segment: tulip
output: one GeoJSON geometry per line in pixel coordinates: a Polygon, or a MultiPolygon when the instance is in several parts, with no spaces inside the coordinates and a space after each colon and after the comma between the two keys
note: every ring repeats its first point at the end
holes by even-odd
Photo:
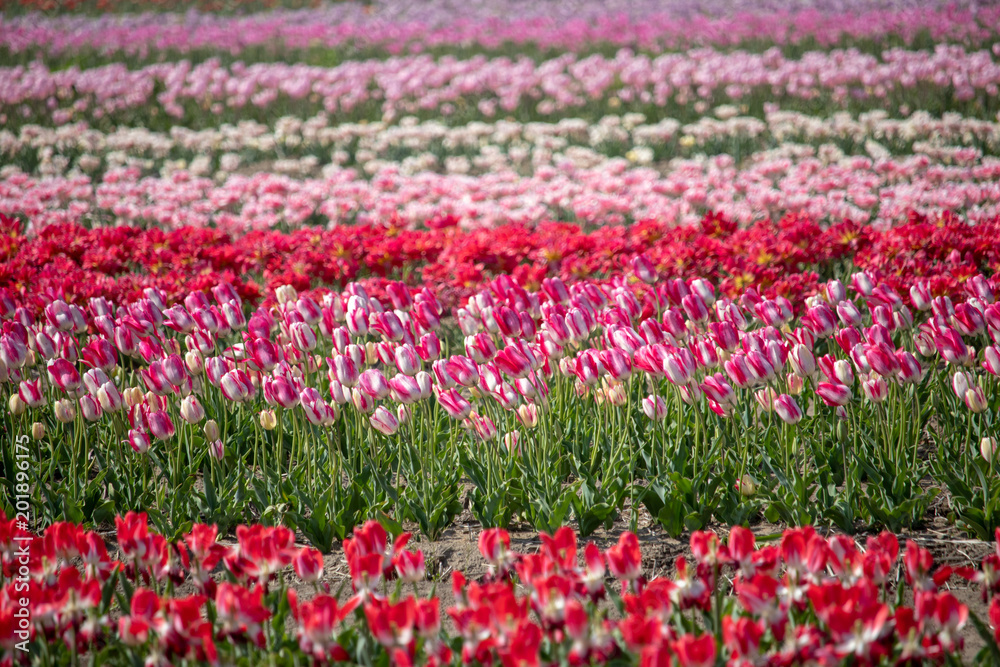
{"type": "Polygon", "coordinates": [[[224,397],[228,400],[236,402],[242,402],[250,398],[255,392],[249,378],[245,372],[237,369],[227,372],[220,380],[220,388],[224,397]]]}
{"type": "Polygon", "coordinates": [[[796,374],[802,377],[812,377],[816,372],[817,368],[814,354],[809,348],[802,344],[797,344],[792,349],[789,355],[789,359],[792,367],[796,374]]]}
{"type": "Polygon", "coordinates": [[[654,394],[652,394],[642,399],[642,407],[643,411],[648,418],[654,421],[661,421],[666,417],[667,411],[667,407],[665,401],[660,397],[654,394]]]}
{"type": "MultiPolygon", "coordinates": [[[[321,426],[330,426],[336,421],[337,413],[333,408],[323,401],[318,391],[312,387],[306,387],[300,394],[300,404],[307,419],[311,424],[321,426]]],[[[357,395],[363,395],[359,391],[357,395]]]]}
{"type": "Polygon", "coordinates": [[[852,386],[854,382],[854,374],[849,363],[845,360],[838,360],[833,364],[834,378],[830,378],[832,380],[835,378],[839,383],[848,387],[852,386]]]}
{"type": "Polygon", "coordinates": [[[875,403],[880,403],[887,399],[888,393],[888,386],[884,378],[875,372],[866,379],[862,381],[862,388],[864,393],[869,400],[875,403]]]}
{"type": "Polygon", "coordinates": [[[302,352],[310,352],[316,348],[317,342],[315,333],[311,327],[304,322],[296,322],[291,325],[290,330],[290,336],[293,346],[298,350],[302,352]]]}
{"type": "Polygon", "coordinates": [[[940,332],[935,339],[935,344],[939,353],[948,362],[955,365],[965,365],[969,360],[970,356],[969,351],[958,332],[953,329],[948,328],[940,332]]]}
{"type": "Polygon", "coordinates": [[[266,409],[260,412],[259,419],[260,424],[263,429],[269,431],[274,430],[277,425],[277,418],[274,410],[266,409]]]}
{"type": "Polygon", "coordinates": [[[264,397],[265,401],[270,405],[276,405],[289,410],[299,403],[299,393],[295,386],[290,380],[283,376],[279,375],[264,377],[262,382],[264,397]]]}
{"type": "Polygon", "coordinates": [[[746,356],[746,363],[748,368],[757,380],[764,382],[769,382],[775,378],[777,369],[770,359],[759,351],[755,350],[751,350],[746,356]]]}
{"type": "Polygon", "coordinates": [[[388,381],[393,399],[400,403],[407,405],[412,404],[421,399],[421,388],[416,378],[402,374],[398,374],[388,381]]]}
{"type": "Polygon", "coordinates": [[[816,392],[827,406],[842,406],[851,401],[852,397],[851,390],[845,385],[822,382],[816,388],[816,392]]]}
{"type": "Polygon", "coordinates": [[[609,570],[613,577],[621,581],[631,582],[642,576],[641,555],[637,537],[634,533],[626,532],[621,535],[617,544],[609,549],[606,554],[609,570]]]}
{"type": "Polygon", "coordinates": [[[390,387],[384,375],[380,370],[374,369],[368,369],[360,374],[358,382],[358,388],[368,396],[373,399],[379,400],[388,396],[390,392],[390,387]]]}
{"type": "Polygon", "coordinates": [[[931,308],[932,299],[929,284],[925,282],[918,282],[910,287],[910,294],[912,305],[920,311],[925,311],[931,308]]]}
{"type": "Polygon", "coordinates": [[[350,390],[351,402],[358,411],[367,414],[373,412],[376,406],[376,399],[363,392],[360,388],[355,388],[350,390]]]}
{"type": "Polygon", "coordinates": [[[922,368],[920,364],[910,352],[901,350],[895,353],[900,366],[899,373],[899,378],[901,382],[914,384],[920,382],[922,378],[922,368]]]}
{"type": "Polygon", "coordinates": [[[520,422],[525,426],[531,428],[535,427],[538,422],[538,413],[537,406],[533,403],[525,403],[517,407],[517,416],[520,422]]]}
{"type": "Polygon", "coordinates": [[[389,436],[395,434],[399,427],[399,423],[395,415],[385,407],[380,405],[374,411],[370,416],[369,420],[373,428],[374,428],[384,435],[389,436]]]}
{"type": "Polygon", "coordinates": [[[223,460],[225,456],[225,448],[224,443],[220,440],[210,441],[208,447],[208,451],[211,458],[217,461],[223,460]]]}
{"type": "Polygon", "coordinates": [[[651,285],[657,281],[657,272],[655,267],[649,259],[643,254],[635,256],[632,260],[632,267],[634,275],[641,281],[651,285]]]}
{"type": "Polygon", "coordinates": [[[781,394],[775,398],[773,406],[775,412],[782,421],[788,424],[796,424],[803,418],[803,414],[794,398],[786,394],[781,394]]]}
{"type": "Polygon", "coordinates": [[[133,429],[128,432],[128,442],[134,451],[140,454],[144,454],[149,450],[150,442],[148,435],[144,431],[137,429],[133,429]]]}
{"type": "Polygon", "coordinates": [[[440,357],[442,346],[439,338],[435,333],[431,332],[421,336],[419,343],[416,349],[421,359],[426,362],[432,362],[438,360],[440,357]]]}
{"type": "Polygon", "coordinates": [[[986,462],[991,464],[995,456],[997,448],[997,442],[995,438],[991,437],[982,437],[980,444],[980,451],[983,458],[986,462]]]}
{"type": "Polygon", "coordinates": [[[577,357],[575,367],[575,374],[580,381],[586,385],[593,386],[597,384],[599,379],[599,356],[596,350],[589,349],[584,351],[577,357]]]}
{"type": "Polygon", "coordinates": [[[150,433],[158,440],[166,440],[174,436],[175,432],[175,428],[167,412],[163,410],[158,410],[150,413],[148,417],[150,433]]]}
{"type": "Polygon", "coordinates": [[[124,403],[126,407],[130,409],[140,404],[144,401],[144,395],[141,389],[137,387],[131,387],[125,389],[124,396],[124,403]]]}
{"type": "Polygon", "coordinates": [[[467,418],[471,412],[471,404],[455,389],[447,389],[439,392],[437,397],[440,405],[452,418],[459,420],[463,420],[467,418]]]}
{"type": "Polygon", "coordinates": [[[728,376],[737,387],[741,388],[746,388],[757,381],[757,377],[750,369],[747,363],[746,356],[742,354],[734,354],[730,359],[724,362],[723,366],[728,376]]]}
{"type": "Polygon", "coordinates": [[[205,418],[205,411],[202,405],[194,395],[189,395],[183,399],[179,410],[180,416],[187,424],[197,424],[205,418]]]}
{"type": "Polygon", "coordinates": [[[700,295],[696,294],[690,294],[682,298],[681,304],[687,316],[692,322],[703,323],[707,320],[709,315],[706,304],[700,295]]]}
{"type": "Polygon", "coordinates": [[[81,378],[75,366],[64,358],[57,358],[49,362],[47,366],[48,376],[50,381],[61,389],[64,393],[70,393],[77,389],[81,384],[81,378]]]}
{"type": "Polygon", "coordinates": [[[884,377],[895,377],[900,369],[899,362],[892,348],[884,345],[876,345],[868,346],[865,352],[865,358],[870,368],[875,372],[884,377]]]}
{"type": "Polygon", "coordinates": [[[96,392],[96,397],[102,409],[107,412],[116,412],[122,407],[123,401],[123,397],[113,382],[109,381],[101,385],[96,392]]]}
{"type": "Polygon", "coordinates": [[[732,352],[738,347],[739,343],[738,333],[736,328],[730,321],[709,323],[709,328],[713,339],[718,347],[728,352],[732,352]]]}
{"type": "Polygon", "coordinates": [[[393,559],[393,564],[400,579],[403,583],[414,584],[424,580],[426,575],[424,555],[422,551],[413,552],[409,551],[400,551],[393,559]]]}
{"type": "Polygon", "coordinates": [[[98,421],[102,415],[101,407],[98,402],[93,396],[86,395],[79,398],[79,404],[80,412],[83,416],[85,420],[92,423],[98,421]]]}
{"type": "Polygon", "coordinates": [[[514,379],[525,378],[531,371],[530,363],[517,347],[509,346],[497,353],[495,359],[496,367],[502,372],[514,379]]]}
{"type": "Polygon", "coordinates": [[[981,387],[975,386],[968,389],[965,394],[964,399],[968,409],[974,413],[980,413],[986,410],[988,406],[984,392],[981,387]]]}
{"type": "Polygon", "coordinates": [[[318,582],[323,571],[324,566],[324,562],[322,554],[319,550],[307,547],[303,547],[297,553],[292,562],[294,570],[298,577],[306,583],[314,583],[318,582]]]}
{"type": "Polygon", "coordinates": [[[276,288],[275,291],[275,296],[278,303],[282,305],[296,301],[298,297],[295,289],[290,285],[284,285],[276,288]]]}
{"type": "Polygon", "coordinates": [[[840,280],[835,279],[827,282],[824,288],[827,301],[834,306],[835,306],[847,298],[846,288],[840,280]]]}
{"type": "Polygon", "coordinates": [[[952,383],[953,390],[956,396],[961,399],[964,398],[971,385],[970,376],[966,373],[962,371],[957,371],[953,374],[952,383]]]}
{"type": "Polygon", "coordinates": [[[116,367],[117,361],[114,348],[109,341],[103,338],[96,338],[82,349],[83,362],[95,369],[96,368],[109,372],[116,367]]]}
{"type": "Polygon", "coordinates": [[[53,403],[53,407],[55,418],[62,423],[70,423],[75,419],[76,413],[76,406],[74,401],[67,399],[58,400],[53,403]]]}
{"type": "Polygon", "coordinates": [[[206,440],[211,442],[212,441],[220,439],[220,432],[218,424],[215,420],[208,420],[203,427],[203,432],[206,440]]]}
{"type": "Polygon", "coordinates": [[[19,388],[19,396],[29,408],[35,408],[44,405],[46,401],[45,396],[42,390],[42,381],[39,379],[34,381],[26,380],[21,381],[19,388]]]}
{"type": "Polygon", "coordinates": [[[860,294],[866,296],[871,295],[874,289],[871,277],[866,272],[856,272],[851,277],[851,283],[853,288],[860,294]]]}
{"type": "Polygon", "coordinates": [[[280,360],[280,352],[278,346],[273,342],[266,338],[249,338],[245,344],[245,352],[248,363],[252,370],[266,372],[270,372],[277,365],[280,360]]]}
{"type": "Polygon", "coordinates": [[[25,401],[21,398],[19,394],[13,394],[9,396],[8,405],[10,412],[14,417],[18,417],[26,411],[28,407],[25,401]]]}
{"type": "Polygon", "coordinates": [[[470,413],[470,420],[478,437],[483,440],[491,440],[495,438],[497,434],[497,430],[493,420],[488,417],[482,416],[475,413],[470,413]]]}
{"type": "Polygon", "coordinates": [[[497,352],[495,344],[490,334],[482,332],[466,337],[465,348],[466,353],[471,360],[479,364],[486,363],[494,358],[497,352]]]}
{"type": "Polygon", "coordinates": [[[409,344],[402,344],[395,349],[394,360],[396,366],[400,373],[409,376],[413,376],[420,370],[421,366],[419,354],[414,346],[409,344]]]}
{"type": "Polygon", "coordinates": [[[6,334],[0,337],[0,359],[9,369],[19,369],[23,367],[27,359],[28,349],[24,341],[14,335],[6,334]]]}
{"type": "Polygon", "coordinates": [[[952,320],[956,328],[964,336],[976,336],[982,333],[985,329],[985,322],[981,313],[968,303],[962,303],[955,306],[952,320]]]}
{"type": "Polygon", "coordinates": [[[714,402],[721,405],[735,405],[736,399],[735,393],[732,387],[726,379],[721,373],[715,373],[717,374],[707,377],[700,386],[701,390],[714,402]]]}
{"type": "Polygon", "coordinates": [[[794,373],[789,373],[786,377],[786,382],[789,394],[793,396],[800,395],[804,388],[804,379],[800,376],[794,373]]]}
{"type": "Polygon", "coordinates": [[[182,385],[188,377],[187,369],[183,360],[179,354],[171,354],[162,361],[162,370],[168,382],[173,385],[182,385]]]}
{"type": "Polygon", "coordinates": [[[448,376],[452,378],[458,384],[467,387],[475,387],[480,381],[478,368],[474,361],[466,357],[458,355],[453,355],[445,363],[445,368],[448,376]]]}
{"type": "Polygon", "coordinates": [[[998,350],[997,346],[986,346],[983,351],[983,359],[982,366],[986,371],[995,376],[1000,376],[1000,350],[998,350]]]}

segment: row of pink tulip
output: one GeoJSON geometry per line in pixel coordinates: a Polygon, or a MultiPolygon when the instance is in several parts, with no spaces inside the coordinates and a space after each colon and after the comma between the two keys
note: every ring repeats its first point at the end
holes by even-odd
{"type": "Polygon", "coordinates": [[[780,45],[811,41],[830,46],[846,39],[883,42],[892,36],[908,44],[925,31],[935,40],[980,45],[989,43],[1000,26],[1000,11],[995,7],[958,6],[927,3],[906,7],[860,3],[849,9],[843,6],[779,9],[749,4],[714,12],[680,3],[633,3],[608,6],[592,2],[584,10],[563,1],[506,10],[502,5],[446,7],[446,3],[432,3],[420,12],[383,2],[367,13],[360,3],[342,2],[312,10],[229,16],[206,14],[151,14],[101,17],[24,15],[0,23],[0,45],[14,53],[38,51],[46,55],[69,55],[87,49],[106,55],[148,56],[163,51],[186,53],[203,49],[239,55],[254,47],[274,52],[312,48],[380,48],[390,53],[417,52],[424,49],[473,46],[493,50],[506,44],[533,45],[541,49],[587,50],[595,45],[608,44],[658,50],[703,45],[732,46],[751,41],[765,41],[780,45]]]}
{"type": "Polygon", "coordinates": [[[875,161],[865,156],[826,160],[806,148],[806,158],[771,153],[741,169],[729,155],[674,162],[664,175],[651,168],[630,168],[626,159],[610,159],[598,168],[584,169],[567,164],[538,168],[530,178],[508,168],[476,177],[426,172],[404,177],[395,166],[384,166],[367,181],[352,170],[331,170],[325,178],[296,179],[265,173],[248,176],[231,175],[221,183],[180,170],[167,178],[143,177],[137,168],[106,171],[98,183],[85,176],[40,179],[8,169],[0,185],[0,209],[28,216],[34,227],[86,219],[98,224],[155,224],[167,227],[216,225],[234,233],[283,225],[297,227],[318,218],[331,224],[358,222],[392,222],[416,225],[446,218],[467,227],[491,227],[510,221],[531,223],[568,216],[591,225],[652,218],[668,224],[696,223],[709,208],[743,223],[795,211],[822,220],[846,218],[864,222],[904,221],[911,211],[929,214],[955,210],[972,222],[1000,212],[1000,161],[989,157],[971,166],[945,166],[923,156],[875,161]]]}
{"type": "Polygon", "coordinates": [[[853,99],[886,100],[891,95],[920,85],[937,89],[949,100],[969,100],[979,96],[996,96],[1000,79],[1000,67],[989,50],[967,51],[959,46],[940,45],[933,51],[886,50],[881,59],[853,50],[805,53],[800,59],[785,58],[776,48],[759,54],[698,49],[652,57],[623,49],[613,57],[564,55],[539,63],[526,59],[474,57],[467,59],[409,56],[385,60],[349,61],[330,68],[279,63],[235,64],[228,67],[213,59],[194,66],[188,61],[153,64],[134,71],[119,63],[88,69],[51,70],[41,63],[0,69],[0,108],[6,121],[64,123],[90,116],[94,119],[136,109],[184,120],[196,109],[216,113],[250,106],[271,109],[293,101],[330,112],[347,113],[373,106],[387,118],[417,112],[455,113],[459,106],[478,100],[478,112],[485,116],[513,111],[525,105],[543,115],[571,110],[613,97],[619,102],[664,106],[670,101],[682,106],[723,93],[734,101],[761,89],[771,96],[806,100],[827,97],[840,106],[853,99]]]}

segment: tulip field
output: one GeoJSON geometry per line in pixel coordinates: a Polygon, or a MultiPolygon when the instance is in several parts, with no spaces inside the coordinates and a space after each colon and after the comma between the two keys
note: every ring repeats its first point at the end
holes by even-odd
{"type": "Polygon", "coordinates": [[[0,0],[0,665],[232,665],[749,667],[1000,664],[1000,5],[928,0],[820,0],[804,5],[764,0],[591,0],[280,3],[251,0],[0,0]]]}

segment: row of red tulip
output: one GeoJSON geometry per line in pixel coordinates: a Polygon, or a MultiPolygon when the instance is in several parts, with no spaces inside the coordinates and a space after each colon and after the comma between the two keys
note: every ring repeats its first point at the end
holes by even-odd
{"type": "MultiPolygon", "coordinates": [[[[57,523],[33,536],[12,520],[0,520],[0,551],[3,567],[0,592],[0,644],[10,665],[18,646],[41,650],[57,662],[90,653],[96,656],[146,656],[146,664],[171,665],[189,659],[223,665],[237,655],[261,657],[281,651],[281,665],[294,655],[321,664],[365,658],[368,665],[384,654],[392,665],[501,664],[508,665],[636,663],[688,667],[814,664],[883,664],[943,664],[946,655],[961,651],[971,612],[945,586],[955,574],[980,585],[992,622],[1000,635],[1000,601],[997,597],[1000,547],[984,559],[980,568],[935,566],[931,553],[910,540],[902,555],[894,534],[869,537],[864,547],[844,535],[821,536],[810,527],[785,529],[779,544],[758,547],[753,533],[737,525],[724,541],[714,532],[694,532],[690,539],[690,557],[677,557],[672,577],[649,577],[636,534],[625,532],[606,552],[588,542],[580,564],[576,534],[569,527],[541,536],[536,553],[516,552],[506,531],[492,528],[479,534],[479,550],[489,567],[477,581],[453,571],[447,626],[441,616],[441,598],[426,592],[427,567],[423,552],[406,549],[410,534],[389,535],[381,524],[370,520],[342,544],[350,575],[351,596],[331,595],[329,568],[317,551],[296,545],[293,533],[284,527],[240,526],[235,544],[219,543],[215,526],[196,524],[176,542],[150,530],[144,513],[116,518],[118,552],[113,559],[102,537],[71,523],[57,523]],[[620,584],[620,590],[605,587],[608,573],[620,584]],[[292,566],[297,582],[290,586],[284,572],[292,566]],[[694,623],[690,612],[703,612],[703,624],[694,623]],[[399,584],[414,585],[411,595],[399,584]]],[[[982,656],[997,656],[995,638],[987,634],[982,656]]]]}

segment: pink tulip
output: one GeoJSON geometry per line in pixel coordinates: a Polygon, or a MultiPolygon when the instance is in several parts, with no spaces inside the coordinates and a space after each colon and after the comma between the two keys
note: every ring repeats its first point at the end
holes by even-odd
{"type": "Polygon", "coordinates": [[[393,435],[399,429],[399,423],[395,415],[386,408],[380,404],[369,417],[369,421],[373,428],[374,428],[384,435],[389,436],[393,435]]]}
{"type": "Polygon", "coordinates": [[[826,405],[831,406],[843,406],[850,402],[852,398],[851,390],[847,386],[825,382],[821,382],[816,388],[816,392],[826,405]]]}
{"type": "Polygon", "coordinates": [[[803,418],[803,414],[797,403],[793,397],[786,394],[781,394],[774,399],[773,407],[775,412],[782,421],[788,424],[796,424],[803,418]]]}
{"type": "Polygon", "coordinates": [[[296,322],[291,325],[290,330],[290,335],[293,346],[298,350],[304,352],[310,352],[316,348],[317,342],[315,333],[311,327],[304,322],[296,322]]]}
{"type": "Polygon", "coordinates": [[[360,374],[358,382],[358,387],[363,393],[372,398],[377,400],[382,399],[389,395],[390,389],[387,381],[384,375],[380,370],[374,369],[368,369],[360,374]]]}
{"type": "Polygon", "coordinates": [[[439,392],[437,396],[438,402],[450,417],[459,420],[467,419],[471,411],[471,404],[455,389],[448,389],[439,392]]]}
{"type": "Polygon", "coordinates": [[[159,440],[166,440],[174,436],[175,432],[175,428],[167,412],[163,410],[151,411],[148,417],[148,424],[149,430],[152,436],[159,440]]]}
{"type": "Polygon", "coordinates": [[[49,362],[47,366],[49,381],[66,393],[70,393],[76,390],[81,384],[81,378],[75,366],[68,361],[62,358],[56,358],[49,362]]]}

